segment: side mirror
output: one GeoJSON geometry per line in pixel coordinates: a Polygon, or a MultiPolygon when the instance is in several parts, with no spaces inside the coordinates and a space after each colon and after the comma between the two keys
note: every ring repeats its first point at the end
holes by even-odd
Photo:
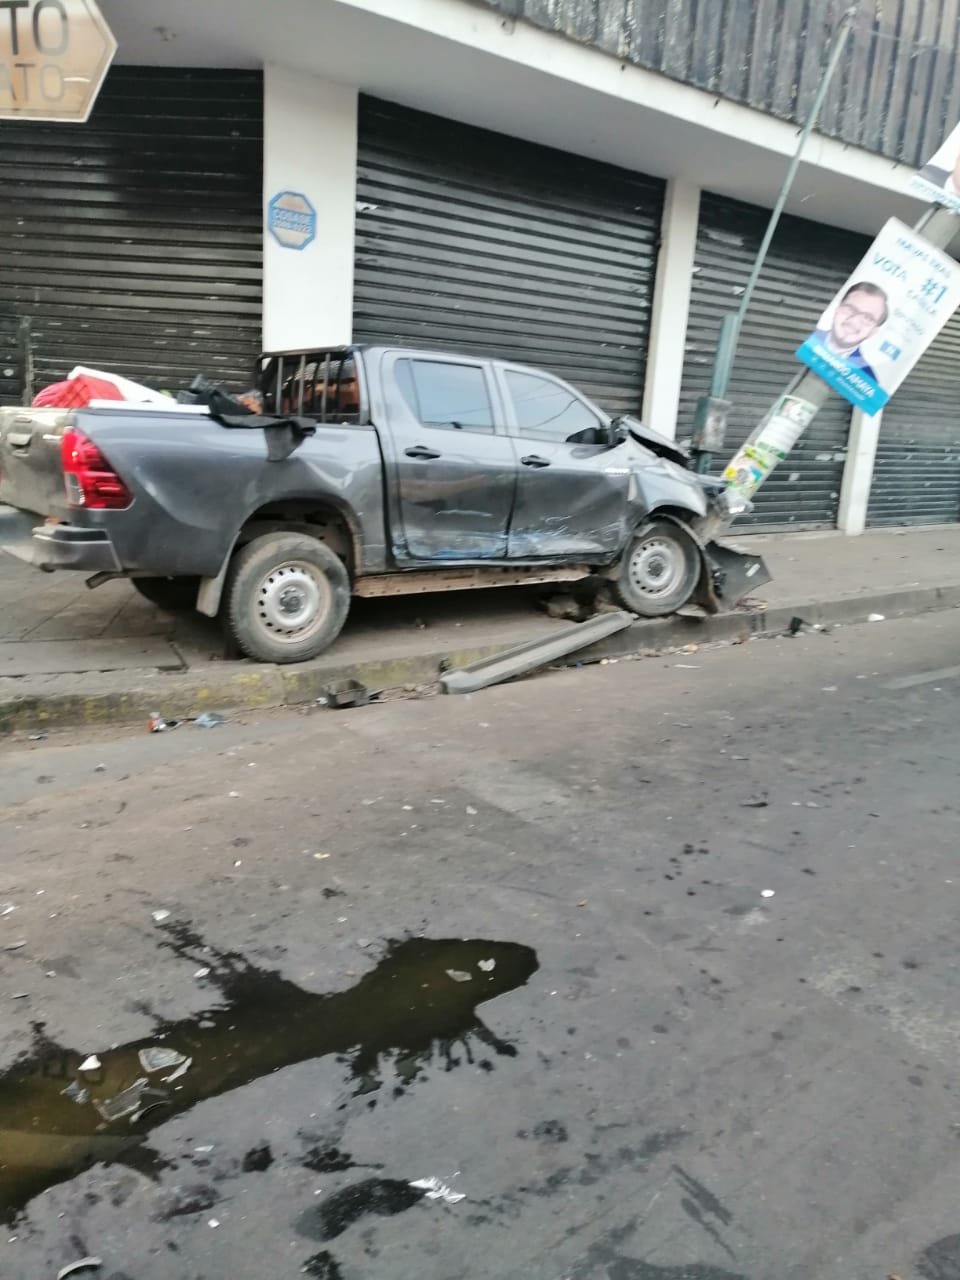
{"type": "Polygon", "coordinates": [[[617,420],[615,419],[602,430],[604,444],[609,448],[613,448],[619,445],[624,439],[624,434],[622,429],[617,420]]]}

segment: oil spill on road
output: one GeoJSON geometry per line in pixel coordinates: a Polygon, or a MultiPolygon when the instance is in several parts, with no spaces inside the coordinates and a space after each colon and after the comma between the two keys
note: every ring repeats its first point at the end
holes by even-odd
{"type": "Polygon", "coordinates": [[[216,953],[185,927],[164,929],[164,944],[181,958],[210,970],[204,981],[218,989],[218,1004],[183,1021],[161,1022],[151,1036],[99,1054],[99,1066],[80,1072],[86,1055],[51,1043],[38,1026],[34,1051],[0,1076],[0,1216],[9,1219],[40,1191],[100,1161],[150,1167],[145,1133],[205,1099],[219,1096],[287,1066],[335,1054],[344,1065],[355,1095],[379,1088],[381,1067],[386,1064],[407,1083],[433,1061],[450,1070],[464,1060],[492,1070],[489,1053],[515,1057],[516,1049],[493,1034],[476,1015],[478,1005],[525,984],[538,967],[534,950],[520,944],[477,940],[410,939],[390,944],[377,966],[347,991],[331,994],[308,993],[276,972],[256,969],[237,953],[216,953]],[[186,1071],[156,1066],[158,1047],[189,1063],[186,1071]],[[449,973],[470,974],[470,981],[452,980],[449,973]]]}
{"type": "Polygon", "coordinates": [[[413,1187],[407,1182],[395,1179],[371,1178],[343,1189],[331,1195],[322,1203],[304,1212],[296,1223],[296,1229],[303,1236],[321,1242],[333,1240],[362,1218],[369,1215],[394,1216],[411,1208],[423,1198],[424,1191],[413,1187]]]}

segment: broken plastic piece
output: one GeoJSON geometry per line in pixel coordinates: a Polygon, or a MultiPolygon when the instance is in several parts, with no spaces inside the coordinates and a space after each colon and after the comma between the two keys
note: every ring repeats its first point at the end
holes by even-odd
{"type": "Polygon", "coordinates": [[[205,728],[212,728],[217,727],[225,723],[225,717],[219,713],[207,711],[202,713],[195,718],[193,722],[196,727],[205,728]]]}
{"type": "Polygon", "coordinates": [[[444,971],[454,981],[460,983],[464,983],[472,980],[472,975],[468,972],[451,969],[444,971]]]}
{"type": "Polygon", "coordinates": [[[166,909],[160,909],[151,913],[155,922],[159,923],[164,921],[170,917],[170,911],[166,909]]]}
{"type": "Polygon", "coordinates": [[[327,706],[334,709],[350,707],[367,706],[373,696],[368,688],[359,681],[352,678],[345,678],[325,687],[322,691],[327,706]]]}
{"type": "Polygon", "coordinates": [[[151,1073],[176,1067],[185,1062],[185,1055],[175,1050],[160,1046],[149,1046],[139,1050],[138,1055],[142,1069],[147,1073],[151,1073]]]}
{"type": "Polygon", "coordinates": [[[80,1271],[97,1269],[103,1265],[101,1258],[94,1256],[89,1256],[78,1260],[63,1267],[58,1271],[56,1280],[64,1280],[80,1271]]]}
{"type": "Polygon", "coordinates": [[[885,620],[885,615],[878,613],[871,613],[868,617],[868,622],[881,622],[885,620]]]}
{"type": "Polygon", "coordinates": [[[456,1204],[466,1198],[464,1193],[454,1192],[451,1188],[435,1177],[429,1177],[412,1181],[409,1185],[413,1188],[425,1191],[427,1199],[440,1200],[450,1204],[456,1204]]]}
{"type": "Polygon", "coordinates": [[[622,610],[614,613],[599,615],[588,621],[553,633],[543,638],[525,643],[441,676],[440,683],[446,693],[470,693],[533,671],[551,662],[608,637],[632,625],[635,620],[635,616],[622,610]]]}

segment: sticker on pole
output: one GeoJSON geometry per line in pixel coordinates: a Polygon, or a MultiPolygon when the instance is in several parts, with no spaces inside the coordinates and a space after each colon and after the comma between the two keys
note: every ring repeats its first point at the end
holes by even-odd
{"type": "Polygon", "coordinates": [[[302,251],[315,239],[317,231],[317,214],[312,204],[303,193],[284,191],[274,196],[269,202],[267,223],[269,232],[282,247],[302,251]]]}
{"type": "Polygon", "coordinates": [[[911,180],[911,188],[917,194],[960,213],[960,125],[956,126],[945,140],[940,148],[911,180]]]}
{"type": "Polygon", "coordinates": [[[738,511],[746,510],[753,496],[776,466],[785,458],[815,416],[817,409],[814,404],[794,396],[784,395],[768,414],[761,425],[743,445],[724,470],[723,477],[726,482],[728,497],[732,492],[739,500],[738,511]]]}
{"type": "Polygon", "coordinates": [[[822,315],[816,329],[796,352],[798,359],[855,406],[871,416],[884,407],[960,303],[960,266],[896,218],[888,221],[863,259],[822,315]]]}

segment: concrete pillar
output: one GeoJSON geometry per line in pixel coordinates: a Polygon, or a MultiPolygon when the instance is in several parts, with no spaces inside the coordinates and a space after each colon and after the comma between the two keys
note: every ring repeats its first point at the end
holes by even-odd
{"type": "Polygon", "coordinates": [[[642,415],[647,424],[670,438],[675,438],[683,370],[686,336],[699,220],[700,188],[675,178],[667,184],[661,229],[661,239],[656,275],[642,415]]]}
{"type": "Polygon", "coordinates": [[[864,532],[868,502],[871,490],[879,433],[882,421],[882,411],[871,417],[855,409],[852,414],[846,462],[844,468],[839,504],[838,529],[847,535],[858,535],[864,532]]]}
{"type": "Polygon", "coordinates": [[[347,344],[352,335],[357,149],[357,90],[274,64],[264,67],[264,241],[263,348],[268,351],[347,344]]]}

